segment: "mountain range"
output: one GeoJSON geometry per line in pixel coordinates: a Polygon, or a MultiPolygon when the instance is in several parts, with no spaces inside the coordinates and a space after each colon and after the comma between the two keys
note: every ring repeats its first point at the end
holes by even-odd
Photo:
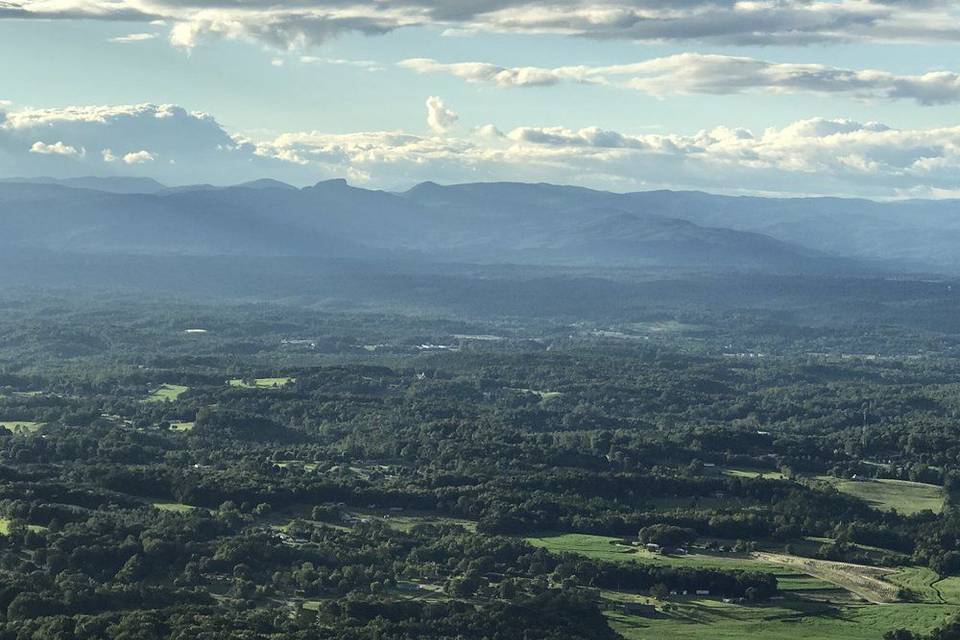
{"type": "Polygon", "coordinates": [[[444,186],[428,182],[401,193],[362,189],[341,180],[324,181],[303,189],[269,179],[227,187],[204,185],[170,188],[146,178],[15,179],[0,180],[0,248],[104,255],[304,257],[423,260],[428,262],[616,267],[647,266],[792,271],[850,269],[904,269],[951,272],[960,270],[960,200],[869,201],[856,199],[728,197],[696,192],[663,191],[615,193],[551,184],[479,183],[444,186]]]}

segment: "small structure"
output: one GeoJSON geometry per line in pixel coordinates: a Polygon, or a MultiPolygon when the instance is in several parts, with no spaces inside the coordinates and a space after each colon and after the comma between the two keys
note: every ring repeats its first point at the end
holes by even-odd
{"type": "Polygon", "coordinates": [[[660,545],[652,543],[647,543],[645,546],[646,550],[652,553],[657,553],[660,549],[660,545]]]}
{"type": "Polygon", "coordinates": [[[699,589],[695,591],[695,595],[700,596],[709,596],[711,591],[702,589],[699,589]]]}

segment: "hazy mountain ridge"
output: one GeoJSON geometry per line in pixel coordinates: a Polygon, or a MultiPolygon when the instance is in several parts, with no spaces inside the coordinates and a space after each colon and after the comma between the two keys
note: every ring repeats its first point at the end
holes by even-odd
{"type": "Polygon", "coordinates": [[[622,194],[546,184],[480,183],[446,186],[425,182],[402,194],[366,189],[335,179],[301,189],[268,178],[231,187],[201,185],[173,188],[142,180],[84,178],[81,182],[38,179],[23,182],[0,181],[0,246],[105,254],[309,256],[367,258],[411,257],[443,261],[610,266],[709,266],[740,269],[813,270],[864,260],[896,260],[923,268],[960,268],[956,240],[960,240],[960,207],[956,201],[917,201],[884,204],[865,200],[736,198],[695,192],[654,191],[622,194]]]}

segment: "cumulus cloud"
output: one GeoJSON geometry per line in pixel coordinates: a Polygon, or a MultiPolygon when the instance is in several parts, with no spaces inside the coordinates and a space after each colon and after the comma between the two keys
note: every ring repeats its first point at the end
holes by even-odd
{"type": "Polygon", "coordinates": [[[154,155],[145,150],[139,150],[141,151],[132,152],[125,154],[122,159],[125,164],[132,165],[143,164],[155,161],[154,155]]]}
{"type": "Polygon", "coordinates": [[[210,115],[186,110],[176,105],[141,104],[137,105],[81,106],[45,109],[8,109],[0,113],[0,175],[41,175],[56,173],[63,175],[88,175],[105,170],[147,172],[174,182],[193,182],[200,171],[207,180],[231,181],[238,176],[254,177],[273,168],[254,155],[253,145],[229,133],[210,115]],[[179,164],[151,163],[151,159],[162,158],[179,164]],[[100,153],[86,154],[85,149],[97,149],[100,153]]]}
{"type": "Polygon", "coordinates": [[[81,148],[79,149],[73,146],[68,145],[60,141],[50,144],[40,141],[36,141],[30,148],[30,153],[45,155],[76,156],[85,156],[85,150],[81,148]]]}
{"type": "Polygon", "coordinates": [[[370,176],[380,186],[401,187],[413,180],[544,180],[618,189],[679,188],[774,193],[854,195],[890,197],[924,188],[927,192],[946,192],[960,187],[960,126],[900,131],[879,123],[863,123],[842,119],[813,118],[757,133],[743,128],[719,127],[689,135],[665,134],[631,134],[594,127],[573,130],[562,127],[518,127],[504,135],[489,125],[468,139],[435,136],[426,138],[395,131],[345,135],[289,134],[258,145],[258,154],[317,166],[346,175],[370,176]]]}
{"type": "Polygon", "coordinates": [[[158,34],[141,32],[142,33],[132,33],[127,35],[110,38],[109,41],[114,43],[127,44],[151,40],[156,38],[158,34]]]}
{"type": "Polygon", "coordinates": [[[658,96],[673,94],[729,94],[757,91],[781,93],[798,93],[843,94],[865,99],[911,99],[923,105],[945,104],[960,101],[960,73],[937,71],[916,75],[899,75],[877,70],[852,70],[817,64],[776,63],[745,57],[683,53],[635,63],[603,66],[566,66],[551,68],[527,67],[504,67],[482,62],[444,63],[425,58],[403,60],[398,65],[422,73],[444,73],[475,83],[489,83],[502,88],[548,86],[566,82],[605,84],[634,89],[658,96]]]}
{"type": "Polygon", "coordinates": [[[0,18],[85,19],[169,24],[171,42],[179,47],[193,48],[205,37],[254,40],[281,49],[296,49],[323,42],[344,32],[380,34],[406,27],[430,26],[449,34],[477,33],[481,31],[560,34],[598,38],[655,42],[692,41],[739,45],[866,41],[901,41],[948,42],[960,40],[958,6],[951,0],[621,0],[478,0],[474,2],[451,2],[447,0],[333,0],[309,3],[302,0],[239,0],[213,3],[197,0],[8,0],[0,3],[0,18]]]}
{"type": "MultiPolygon", "coordinates": [[[[485,180],[549,181],[623,190],[658,188],[689,188],[720,191],[889,197],[901,195],[941,195],[960,191],[960,126],[900,130],[885,124],[837,118],[811,118],[760,131],[722,126],[690,134],[619,131],[600,127],[571,128],[533,123],[502,132],[492,123],[457,134],[448,130],[423,135],[402,131],[380,131],[333,134],[321,131],[290,132],[268,139],[251,140],[228,132],[210,115],[190,112],[176,105],[72,106],[60,109],[10,109],[0,121],[0,175],[88,175],[102,173],[149,175],[172,184],[203,182],[234,183],[270,174],[301,185],[323,178],[344,176],[367,185],[395,189],[423,180],[454,182],[485,180]],[[84,149],[99,149],[99,154],[86,154],[84,149]]],[[[438,100],[434,105],[438,124],[453,124],[450,110],[438,100]]]]}
{"type": "Polygon", "coordinates": [[[459,118],[458,114],[447,106],[439,97],[431,96],[426,100],[427,116],[427,124],[433,131],[439,134],[445,133],[452,128],[459,118]]]}

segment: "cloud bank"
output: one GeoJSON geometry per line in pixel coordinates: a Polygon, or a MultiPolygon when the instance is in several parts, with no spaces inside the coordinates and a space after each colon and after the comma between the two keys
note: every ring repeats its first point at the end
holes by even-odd
{"type": "Polygon", "coordinates": [[[728,192],[734,184],[739,192],[887,197],[960,194],[960,126],[900,130],[878,123],[816,117],[761,131],[722,127],[689,134],[638,134],[592,127],[577,129],[536,124],[502,132],[491,123],[460,134],[450,132],[454,112],[439,100],[433,102],[435,123],[447,128],[427,135],[401,131],[380,131],[333,134],[320,131],[286,133],[269,139],[250,140],[228,133],[213,116],[170,105],[85,106],[50,109],[0,110],[0,175],[149,175],[172,184],[201,182],[232,183],[268,175],[301,184],[341,175],[370,186],[397,189],[425,180],[452,182],[487,180],[549,181],[623,190],[682,188],[728,192]]]}
{"type": "Polygon", "coordinates": [[[877,70],[852,70],[816,64],[775,63],[746,57],[684,53],[634,63],[604,66],[566,66],[551,68],[529,67],[504,67],[482,62],[443,63],[428,58],[404,59],[398,65],[422,73],[441,73],[451,75],[472,83],[485,83],[505,88],[550,86],[562,83],[587,83],[609,85],[638,90],[656,96],[675,94],[730,94],[758,91],[777,93],[809,93],[845,95],[863,99],[909,99],[926,106],[960,102],[960,74],[947,71],[936,71],[918,75],[899,75],[877,70]]]}
{"type": "Polygon", "coordinates": [[[133,22],[164,22],[170,25],[169,39],[176,46],[191,48],[207,37],[254,40],[280,49],[294,49],[321,43],[344,32],[380,34],[407,27],[431,27],[456,32],[550,33],[594,38],[657,42],[695,41],[735,45],[777,44],[782,45],[860,41],[956,42],[960,37],[957,4],[951,0],[628,0],[617,2],[598,0],[380,0],[374,3],[357,0],[212,0],[6,0],[0,3],[0,19],[81,19],[133,22]]]}

